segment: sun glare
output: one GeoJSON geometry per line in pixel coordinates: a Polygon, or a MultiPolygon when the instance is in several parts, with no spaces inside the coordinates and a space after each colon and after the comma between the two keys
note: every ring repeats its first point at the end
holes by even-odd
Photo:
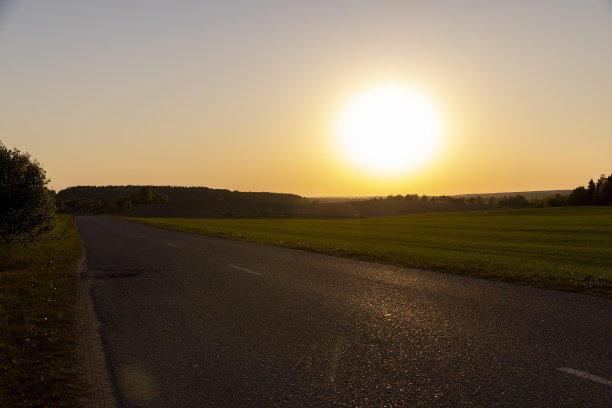
{"type": "Polygon", "coordinates": [[[388,175],[395,175],[416,169],[421,166],[432,157],[440,143],[442,135],[442,121],[437,111],[431,103],[422,96],[403,87],[394,85],[387,85],[374,88],[358,96],[347,105],[340,115],[337,132],[339,148],[346,157],[354,163],[370,171],[388,175]]]}

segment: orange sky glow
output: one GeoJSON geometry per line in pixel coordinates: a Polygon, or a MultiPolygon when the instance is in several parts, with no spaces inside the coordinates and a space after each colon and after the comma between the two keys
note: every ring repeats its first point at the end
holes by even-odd
{"type": "Polygon", "coordinates": [[[42,163],[56,190],[75,185],[137,184],[203,186],[235,190],[288,192],[308,196],[348,195],[361,196],[414,193],[431,195],[573,188],[600,174],[612,172],[612,97],[612,2],[562,0],[495,2],[483,0],[414,2],[284,1],[177,2],[111,0],[100,2],[61,0],[50,2],[0,2],[0,111],[0,142],[29,152],[42,163]],[[418,166],[389,174],[372,171],[349,162],[337,148],[337,128],[342,111],[359,95],[382,84],[393,84],[420,93],[440,114],[444,135],[434,153],[418,166]]]}

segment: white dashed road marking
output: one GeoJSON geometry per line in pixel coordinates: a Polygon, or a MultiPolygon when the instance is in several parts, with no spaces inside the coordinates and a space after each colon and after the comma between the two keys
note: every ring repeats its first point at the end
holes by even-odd
{"type": "Polygon", "coordinates": [[[247,273],[256,275],[260,275],[262,274],[248,269],[237,266],[231,265],[227,265],[230,267],[247,273]]]}
{"type": "Polygon", "coordinates": [[[566,367],[562,367],[557,370],[562,371],[579,377],[587,379],[612,387],[612,381],[608,380],[604,378],[593,375],[592,374],[566,367]]]}
{"type": "Polygon", "coordinates": [[[174,248],[178,248],[178,245],[171,243],[166,243],[167,245],[174,248]]]}

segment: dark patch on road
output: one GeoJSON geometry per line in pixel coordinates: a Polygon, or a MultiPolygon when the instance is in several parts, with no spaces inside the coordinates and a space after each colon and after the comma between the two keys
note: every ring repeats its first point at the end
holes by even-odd
{"type": "Polygon", "coordinates": [[[97,279],[112,278],[124,278],[135,277],[140,275],[146,271],[153,271],[153,269],[124,268],[120,268],[116,269],[92,270],[93,277],[97,279]]]}

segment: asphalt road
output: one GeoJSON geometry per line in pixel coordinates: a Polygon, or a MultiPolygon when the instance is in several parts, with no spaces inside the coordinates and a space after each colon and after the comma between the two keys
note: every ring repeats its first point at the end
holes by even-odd
{"type": "Polygon", "coordinates": [[[612,407],[612,300],[348,260],[289,249],[174,232],[104,217],[77,217],[78,226],[86,248],[88,267],[95,277],[92,294],[115,390],[121,407],[371,406],[526,407],[612,407]]]}

